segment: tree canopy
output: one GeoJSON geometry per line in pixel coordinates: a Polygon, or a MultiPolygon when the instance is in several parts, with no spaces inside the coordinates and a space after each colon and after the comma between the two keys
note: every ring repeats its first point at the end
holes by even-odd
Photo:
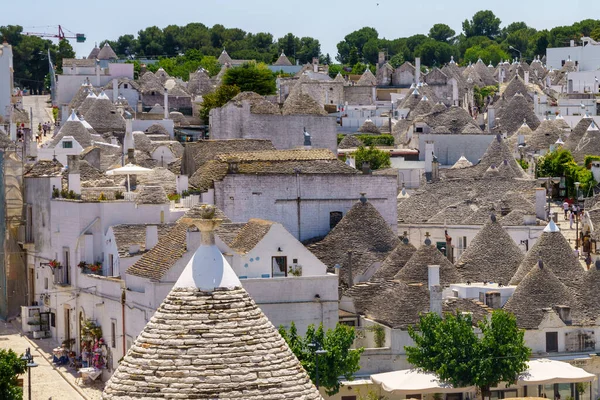
{"type": "Polygon", "coordinates": [[[202,106],[200,110],[199,114],[206,125],[209,121],[209,114],[211,109],[221,107],[223,106],[239,93],[240,93],[240,87],[233,85],[220,85],[215,92],[210,93],[203,96],[202,106]]]}
{"type": "Polygon", "coordinates": [[[275,93],[276,89],[275,75],[271,71],[265,64],[260,63],[248,62],[238,67],[228,69],[223,77],[223,83],[226,85],[233,85],[239,87],[242,92],[251,91],[261,95],[270,95],[275,93]]]}
{"type": "Polygon", "coordinates": [[[7,400],[22,400],[23,395],[22,388],[18,386],[18,375],[24,373],[26,368],[26,361],[24,361],[12,350],[0,349],[0,398],[7,400]]]}
{"type": "Polygon", "coordinates": [[[416,345],[405,347],[408,361],[416,367],[436,374],[443,381],[450,383],[456,387],[478,386],[484,396],[488,396],[489,388],[497,386],[500,382],[513,383],[518,375],[526,369],[531,350],[524,344],[524,330],[518,329],[515,316],[502,310],[494,310],[490,318],[481,321],[476,325],[481,331],[480,335],[475,334],[471,315],[462,313],[446,314],[443,318],[435,313],[421,315],[418,327],[409,327],[409,334],[416,345]]]}
{"type": "Polygon", "coordinates": [[[572,197],[576,197],[576,191],[575,182],[580,182],[580,194],[586,195],[598,184],[594,180],[593,174],[589,168],[591,162],[595,156],[586,156],[584,162],[583,166],[578,165],[570,151],[563,148],[558,148],[553,151],[548,153],[539,159],[537,166],[536,173],[538,177],[556,177],[565,176],[566,182],[567,194],[572,197]]]}
{"type": "Polygon", "coordinates": [[[341,324],[337,324],[336,328],[325,331],[322,324],[316,329],[310,324],[304,337],[299,335],[293,321],[288,331],[280,325],[279,332],[309,375],[312,381],[316,384],[316,359],[315,348],[311,346],[314,342],[320,348],[326,350],[325,354],[319,355],[319,385],[324,388],[327,395],[331,396],[339,392],[340,386],[339,377],[343,376],[346,380],[352,380],[356,372],[360,369],[359,362],[363,349],[351,349],[355,336],[354,328],[341,324]]]}
{"type": "Polygon", "coordinates": [[[368,162],[370,170],[375,170],[379,169],[388,168],[391,166],[390,156],[389,152],[377,149],[373,146],[366,148],[368,147],[361,146],[353,155],[355,158],[355,165],[359,170],[362,166],[363,162],[368,162]]]}

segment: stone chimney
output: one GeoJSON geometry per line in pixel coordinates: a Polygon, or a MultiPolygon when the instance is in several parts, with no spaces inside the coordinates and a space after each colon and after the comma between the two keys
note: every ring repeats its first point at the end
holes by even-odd
{"type": "Polygon", "coordinates": [[[236,174],[238,173],[239,165],[239,160],[235,159],[230,159],[228,160],[227,161],[228,167],[228,171],[226,171],[230,174],[236,174]]]}
{"type": "Polygon", "coordinates": [[[125,135],[123,141],[123,155],[128,154],[129,150],[131,149],[135,149],[132,128],[132,119],[127,117],[127,115],[131,117],[131,114],[127,113],[126,114],[126,119],[125,117],[126,125],[126,130],[125,135]]]}
{"type": "Polygon", "coordinates": [[[127,152],[127,163],[135,164],[136,160],[135,159],[135,151],[133,148],[129,148],[127,152]]]}
{"type": "Polygon", "coordinates": [[[80,161],[78,155],[67,155],[68,177],[68,189],[72,191],[77,194],[81,194],[81,182],[79,165],[80,161]]]}
{"type": "Polygon", "coordinates": [[[158,242],[158,230],[156,225],[147,225],[146,228],[146,232],[145,247],[146,251],[147,251],[153,248],[158,242]]]}
{"type": "Polygon", "coordinates": [[[434,154],[433,158],[432,163],[431,182],[435,182],[439,180],[439,163],[437,157],[434,154]]]}
{"type": "Polygon", "coordinates": [[[430,309],[429,311],[437,314],[442,317],[442,287],[439,285],[434,285],[429,288],[430,294],[430,309]]]}
{"type": "Polygon", "coordinates": [[[440,284],[440,265],[428,265],[428,286],[430,290],[434,286],[439,286],[440,284]]]}
{"type": "Polygon", "coordinates": [[[169,119],[169,108],[168,91],[166,87],[164,90],[164,119],[169,119]]]}
{"type": "Polygon", "coordinates": [[[529,84],[529,82],[530,72],[528,71],[524,71],[524,78],[525,84],[529,84]]]}
{"type": "Polygon", "coordinates": [[[547,193],[545,188],[536,188],[535,195],[535,202],[536,216],[538,219],[545,220],[547,219],[546,210],[546,199],[547,193]]]}
{"type": "Polygon", "coordinates": [[[362,168],[362,173],[366,175],[370,175],[372,171],[371,171],[370,167],[370,163],[367,161],[363,161],[361,168],[362,168]]]}
{"type": "Polygon", "coordinates": [[[570,306],[562,305],[556,305],[555,310],[561,319],[566,325],[570,325],[572,323],[571,314],[571,308],[570,306]]]}
{"type": "Polygon", "coordinates": [[[493,106],[489,106],[488,109],[487,117],[488,119],[488,129],[491,133],[492,130],[495,126],[495,107],[493,106]]]}
{"type": "Polygon", "coordinates": [[[313,72],[318,72],[319,62],[319,61],[318,57],[313,57],[312,62],[313,68],[313,72]]]}
{"type": "Polygon", "coordinates": [[[140,67],[140,71],[138,79],[147,72],[147,65],[145,64],[141,64],[140,67]]]}
{"type": "MultiPolygon", "coordinates": [[[[425,171],[426,175],[427,173],[431,174],[432,170],[432,165],[434,153],[434,141],[429,140],[425,140],[425,171]]],[[[430,178],[427,179],[430,180],[430,178]]]]}
{"type": "Polygon", "coordinates": [[[378,66],[383,66],[381,65],[385,64],[385,52],[381,51],[378,54],[378,66]]]}
{"type": "Polygon", "coordinates": [[[96,85],[97,87],[101,87],[100,78],[100,65],[99,60],[96,60],[95,63],[96,63],[95,67],[96,81],[96,85]]]}
{"type": "Polygon", "coordinates": [[[493,291],[485,293],[485,304],[489,307],[493,309],[499,309],[502,307],[501,300],[501,293],[496,291],[493,291]]]}
{"type": "Polygon", "coordinates": [[[420,81],[420,75],[421,71],[420,70],[421,65],[420,58],[418,57],[416,58],[415,59],[415,84],[418,84],[420,81]]]}

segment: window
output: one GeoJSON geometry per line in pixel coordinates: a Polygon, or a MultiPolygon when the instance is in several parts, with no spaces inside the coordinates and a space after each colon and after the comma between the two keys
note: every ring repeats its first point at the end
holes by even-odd
{"type": "Polygon", "coordinates": [[[423,133],[423,127],[416,127],[415,130],[416,133],[423,133]]]}
{"type": "Polygon", "coordinates": [[[297,264],[298,263],[298,259],[294,258],[293,260],[293,264],[297,264]]]}
{"type": "Polygon", "coordinates": [[[272,277],[283,277],[287,276],[287,257],[285,256],[275,256],[277,257],[272,257],[272,277]]]}
{"type": "Polygon", "coordinates": [[[561,66],[564,66],[565,64],[565,60],[561,60],[561,66]]]}
{"type": "Polygon", "coordinates": [[[343,217],[343,212],[339,211],[334,211],[330,212],[330,229],[332,229],[340,222],[343,217]]]}
{"type": "Polygon", "coordinates": [[[56,327],[56,314],[53,312],[51,312],[50,315],[50,326],[52,327],[56,327]]]}
{"type": "Polygon", "coordinates": [[[68,149],[74,148],[73,147],[73,142],[71,141],[63,141],[62,144],[63,144],[63,148],[68,149]]]}
{"type": "Polygon", "coordinates": [[[107,272],[107,276],[114,276],[114,268],[113,264],[114,260],[113,254],[109,254],[108,257],[108,263],[107,272]]]}
{"type": "Polygon", "coordinates": [[[48,278],[46,278],[48,277],[44,278],[44,289],[46,289],[47,291],[48,287],[48,278]]]}
{"type": "Polygon", "coordinates": [[[558,352],[558,332],[547,332],[546,335],[546,352],[550,353],[551,352],[558,352]]]}
{"type": "Polygon", "coordinates": [[[113,320],[111,322],[111,346],[112,348],[116,348],[116,333],[117,331],[116,322],[117,321],[113,320]]]}
{"type": "Polygon", "coordinates": [[[128,84],[126,83],[123,85],[124,89],[128,89],[128,84]]]}

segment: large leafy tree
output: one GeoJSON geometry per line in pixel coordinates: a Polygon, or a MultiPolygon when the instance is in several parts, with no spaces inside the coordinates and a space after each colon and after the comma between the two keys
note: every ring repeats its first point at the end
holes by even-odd
{"type": "Polygon", "coordinates": [[[481,331],[481,336],[474,333],[472,317],[467,313],[446,314],[443,318],[434,313],[421,315],[418,327],[409,327],[409,334],[416,345],[405,347],[408,361],[422,370],[435,373],[443,381],[451,383],[454,387],[477,386],[481,391],[483,396],[489,396],[489,389],[503,382],[513,383],[518,375],[526,369],[531,350],[524,343],[524,331],[518,329],[515,316],[502,310],[494,310],[490,318],[481,321],[476,325],[481,331]]]}
{"type": "Polygon", "coordinates": [[[434,25],[429,32],[429,37],[437,41],[444,42],[450,42],[453,38],[455,36],[456,32],[447,25],[439,23],[434,25]]]}
{"type": "Polygon", "coordinates": [[[205,124],[209,124],[209,116],[210,110],[223,106],[240,92],[239,86],[231,85],[220,85],[215,92],[207,94],[203,96],[203,100],[201,108],[199,114],[205,124]]]}
{"type": "Polygon", "coordinates": [[[486,63],[490,62],[495,65],[502,60],[506,60],[511,58],[509,54],[498,44],[492,44],[487,46],[483,46],[477,45],[467,49],[464,55],[464,62],[471,62],[475,63],[480,58],[486,63]]]}
{"type": "Polygon", "coordinates": [[[368,162],[371,170],[375,170],[380,169],[387,168],[391,166],[390,156],[389,152],[379,150],[372,146],[367,148],[368,147],[361,146],[353,155],[355,158],[355,165],[359,170],[362,166],[363,162],[368,162]]]}
{"type": "Polygon", "coordinates": [[[10,350],[0,349],[0,398],[7,400],[22,400],[23,397],[22,388],[18,386],[17,378],[19,374],[24,374],[26,367],[26,362],[22,360],[14,351],[10,350]]]}
{"type": "Polygon", "coordinates": [[[250,91],[255,92],[261,95],[270,95],[275,93],[276,89],[275,75],[268,69],[266,65],[249,62],[237,67],[228,69],[223,78],[223,83],[226,85],[233,85],[238,87],[243,92],[250,91]]]}
{"type": "Polygon", "coordinates": [[[364,61],[362,51],[366,43],[373,39],[378,40],[378,33],[376,29],[371,27],[364,27],[345,36],[344,40],[337,44],[338,54],[335,59],[344,64],[352,64],[359,61],[364,61]],[[358,56],[358,60],[352,60],[352,52],[354,48],[358,56]]]}
{"type": "Polygon", "coordinates": [[[316,359],[315,348],[309,345],[316,343],[318,347],[327,350],[325,354],[319,355],[319,385],[324,388],[327,395],[331,396],[339,392],[340,386],[339,377],[343,376],[347,381],[353,379],[355,373],[360,369],[359,362],[363,349],[351,349],[355,336],[354,328],[341,324],[337,324],[336,328],[325,331],[322,324],[316,329],[313,325],[309,325],[305,337],[299,336],[293,321],[288,331],[280,325],[279,332],[309,375],[312,381],[316,384],[316,359]]]}
{"type": "Polygon", "coordinates": [[[491,10],[487,10],[483,11],[479,11],[475,13],[471,20],[465,20],[462,25],[463,30],[466,37],[479,36],[487,36],[488,38],[492,39],[500,34],[500,27],[501,21],[491,10]]]}

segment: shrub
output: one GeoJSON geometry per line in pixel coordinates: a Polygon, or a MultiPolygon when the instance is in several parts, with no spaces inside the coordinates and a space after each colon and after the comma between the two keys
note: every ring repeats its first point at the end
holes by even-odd
{"type": "Polygon", "coordinates": [[[356,161],[356,168],[359,169],[362,167],[363,162],[368,162],[371,170],[375,170],[385,168],[387,168],[391,166],[390,156],[389,152],[379,150],[372,146],[368,148],[361,146],[353,155],[356,161]]]}

